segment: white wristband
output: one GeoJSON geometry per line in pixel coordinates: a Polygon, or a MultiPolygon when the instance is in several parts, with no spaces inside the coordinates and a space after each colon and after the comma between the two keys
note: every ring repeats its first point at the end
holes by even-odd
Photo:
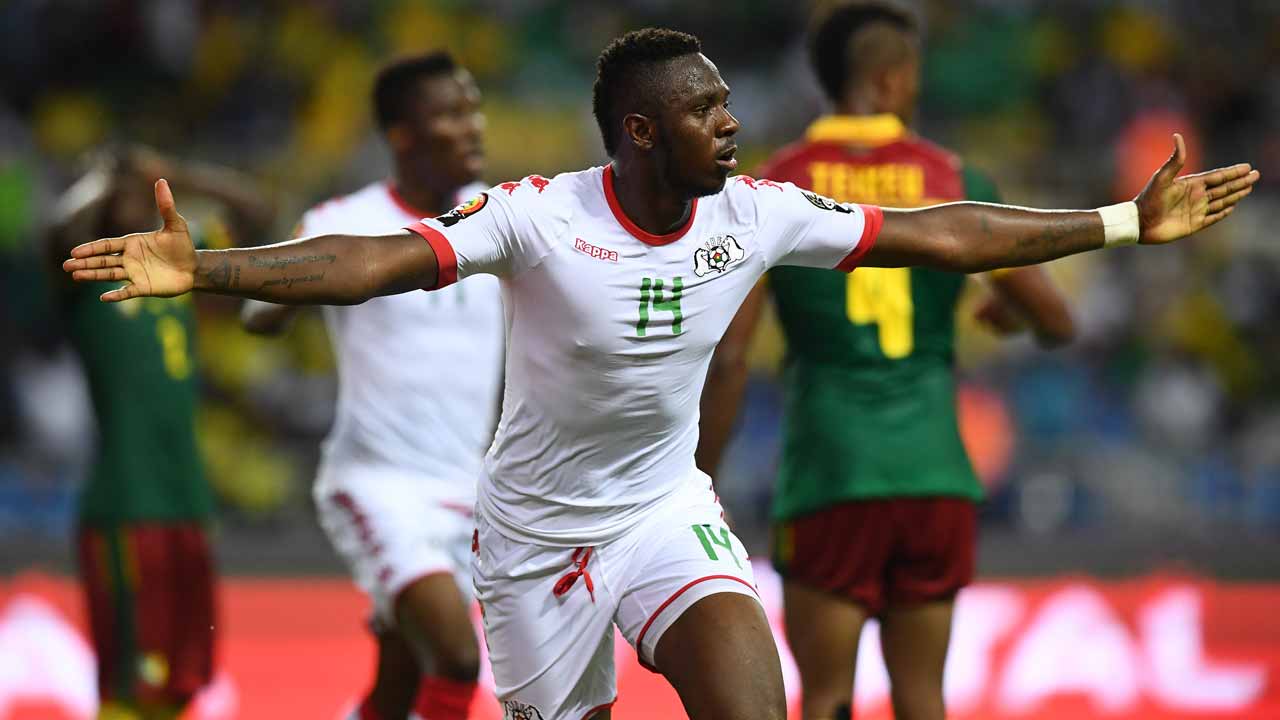
{"type": "Polygon", "coordinates": [[[1108,248],[1134,244],[1138,242],[1140,233],[1139,212],[1135,202],[1130,201],[1100,208],[1096,211],[1100,214],[1104,227],[1104,247],[1108,248]]]}

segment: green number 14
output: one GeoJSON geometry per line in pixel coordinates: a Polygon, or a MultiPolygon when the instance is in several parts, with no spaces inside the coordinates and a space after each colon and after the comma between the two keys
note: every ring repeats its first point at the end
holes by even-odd
{"type": "Polygon", "coordinates": [[[683,284],[682,277],[675,277],[671,283],[670,298],[664,297],[664,280],[644,277],[640,289],[639,315],[636,325],[636,337],[646,337],[650,320],[650,313],[667,312],[672,313],[671,331],[673,335],[681,335],[683,316],[681,306],[681,299],[683,292],[683,284]]]}
{"type": "Polygon", "coordinates": [[[717,546],[723,549],[738,567],[742,567],[732,547],[729,530],[723,527],[715,528],[708,524],[695,525],[690,526],[701,544],[708,557],[713,561],[720,560],[715,548],[717,546]]]}

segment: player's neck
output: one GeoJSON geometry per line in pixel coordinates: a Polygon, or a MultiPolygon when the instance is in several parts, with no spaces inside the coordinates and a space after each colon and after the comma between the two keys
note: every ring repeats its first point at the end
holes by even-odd
{"type": "Polygon", "coordinates": [[[438,216],[450,210],[456,203],[458,188],[452,188],[446,191],[436,190],[432,184],[414,177],[412,173],[401,168],[394,173],[392,181],[393,190],[403,202],[425,216],[438,216]]]}
{"type": "Polygon", "coordinates": [[[681,227],[688,219],[693,199],[678,195],[669,184],[662,181],[656,172],[647,172],[631,163],[622,163],[614,161],[613,166],[613,191],[623,212],[638,228],[655,235],[665,235],[681,227]]]}
{"type": "Polygon", "coordinates": [[[900,117],[900,114],[887,107],[869,93],[863,94],[854,93],[847,97],[841,102],[837,104],[835,109],[837,114],[849,116],[863,116],[892,115],[900,117]]]}

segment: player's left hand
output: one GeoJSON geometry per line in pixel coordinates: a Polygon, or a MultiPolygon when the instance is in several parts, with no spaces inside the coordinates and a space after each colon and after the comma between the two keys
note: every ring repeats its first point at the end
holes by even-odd
{"type": "Polygon", "coordinates": [[[1140,227],[1140,243],[1149,244],[1167,243],[1194,233],[1218,222],[1229,215],[1237,203],[1250,193],[1261,174],[1246,163],[1177,178],[1186,158],[1185,142],[1180,134],[1174,134],[1174,153],[1153,176],[1135,200],[1139,211],[1140,227]]]}

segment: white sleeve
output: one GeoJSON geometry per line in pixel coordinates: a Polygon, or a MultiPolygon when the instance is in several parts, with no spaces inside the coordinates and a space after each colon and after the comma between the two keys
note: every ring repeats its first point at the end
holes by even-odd
{"type": "Polygon", "coordinates": [[[481,193],[447,213],[435,218],[426,218],[406,228],[424,238],[436,253],[438,265],[437,284],[432,291],[474,274],[505,276],[518,274],[537,265],[549,252],[557,224],[551,221],[538,202],[511,196],[496,187],[481,193]]]}
{"type": "Polygon", "coordinates": [[[821,268],[834,268],[847,272],[852,271],[873,245],[883,222],[883,214],[879,207],[855,204],[843,204],[788,183],[754,181],[757,187],[751,191],[756,198],[759,242],[764,249],[768,266],[787,265],[821,268]]]}

